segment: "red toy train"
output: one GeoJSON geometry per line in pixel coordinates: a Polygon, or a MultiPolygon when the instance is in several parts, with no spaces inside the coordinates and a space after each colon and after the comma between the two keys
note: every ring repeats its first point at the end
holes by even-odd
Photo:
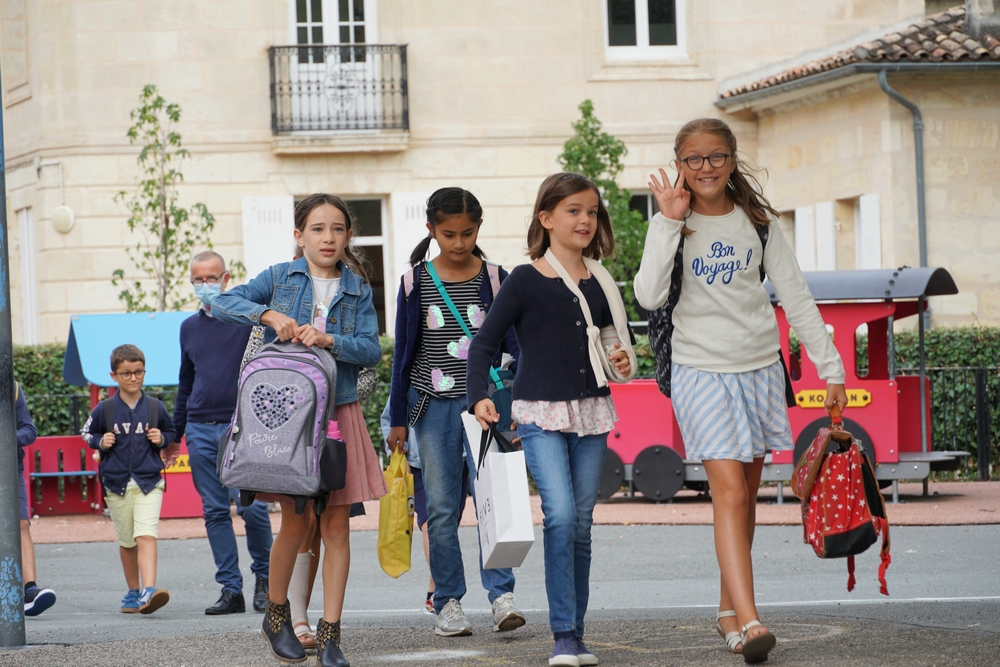
{"type": "MultiPolygon", "coordinates": [[[[845,427],[860,440],[875,462],[877,478],[894,487],[898,479],[926,479],[932,470],[955,469],[966,452],[936,452],[931,450],[929,384],[923,365],[918,376],[896,376],[893,361],[893,322],[926,311],[926,297],[959,293],[952,278],[944,268],[902,268],[894,270],[870,270],[805,273],[806,280],[844,362],[849,405],[845,413],[845,427]],[[867,325],[869,367],[859,374],[854,337],[860,326],[867,325]]],[[[668,500],[684,485],[704,490],[707,479],[700,461],[688,460],[670,401],[659,392],[655,381],[642,379],[611,387],[620,420],[609,436],[609,449],[602,478],[600,498],[608,498],[626,482],[650,500],[668,500]]],[[[788,410],[796,451],[775,452],[766,457],[763,480],[789,482],[797,456],[807,447],[820,426],[829,420],[822,408],[826,388],[806,354],[790,354],[789,326],[770,283],[765,283],[775,307],[782,352],[789,367],[798,406],[788,410]]],[[[918,319],[921,350],[923,346],[924,317],[918,319]]]]}

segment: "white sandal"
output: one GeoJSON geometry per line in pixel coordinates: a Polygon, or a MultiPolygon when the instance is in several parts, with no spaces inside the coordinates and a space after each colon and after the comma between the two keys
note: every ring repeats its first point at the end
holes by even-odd
{"type": "Polygon", "coordinates": [[[716,628],[717,632],[726,642],[729,652],[734,653],[741,653],[741,648],[737,648],[741,645],[742,636],[739,631],[733,631],[726,633],[722,627],[720,622],[722,618],[735,617],[737,613],[733,610],[718,611],[716,616],[717,622],[716,628]]]}
{"type": "Polygon", "coordinates": [[[308,622],[300,621],[294,625],[294,631],[304,650],[312,650],[317,648],[315,633],[308,622]]]}
{"type": "Polygon", "coordinates": [[[747,639],[746,636],[748,630],[755,627],[762,626],[759,620],[752,620],[742,627],[743,634],[741,639],[743,656],[746,663],[757,663],[767,661],[770,650],[774,648],[776,641],[775,636],[766,628],[751,638],[747,639]]]}

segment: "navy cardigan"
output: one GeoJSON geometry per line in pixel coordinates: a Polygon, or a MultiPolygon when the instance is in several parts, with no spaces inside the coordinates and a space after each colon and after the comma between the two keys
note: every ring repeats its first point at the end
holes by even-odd
{"type": "MultiPolygon", "coordinates": [[[[413,268],[413,288],[409,296],[405,295],[404,282],[401,278],[397,297],[394,353],[390,399],[390,426],[408,426],[408,410],[407,397],[411,383],[411,374],[417,351],[420,344],[423,317],[421,313],[420,294],[420,278],[424,263],[422,262],[413,268]]],[[[497,343],[491,356],[493,366],[500,367],[502,352],[506,351],[518,361],[520,353],[514,331],[509,327],[500,337],[505,349],[501,349],[501,342],[497,343]]],[[[495,299],[485,270],[479,290],[479,296],[487,315],[495,299]]],[[[509,274],[499,266],[500,285],[504,285],[509,274]]],[[[486,392],[489,370],[487,366],[485,377],[482,382],[482,390],[486,392]]],[[[517,366],[516,362],[510,369],[516,372],[517,366]]]]}
{"type": "MultiPolygon", "coordinates": [[[[590,364],[585,319],[578,299],[560,278],[548,278],[530,265],[522,265],[513,269],[487,317],[471,344],[468,357],[467,398],[470,409],[479,401],[488,397],[486,390],[489,368],[488,361],[499,345],[506,331],[513,327],[521,347],[520,367],[514,381],[512,395],[514,400],[547,401],[567,401],[610,395],[610,387],[599,388],[590,364]]],[[[602,288],[596,279],[580,280],[579,287],[587,301],[594,324],[601,328],[614,324],[612,313],[602,288]]]]}

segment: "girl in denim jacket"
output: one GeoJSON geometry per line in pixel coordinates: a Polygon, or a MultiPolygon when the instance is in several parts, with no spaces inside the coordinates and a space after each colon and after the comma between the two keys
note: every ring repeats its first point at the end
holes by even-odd
{"type": "MultiPolygon", "coordinates": [[[[301,200],[294,209],[295,239],[304,256],[292,262],[273,265],[250,282],[219,295],[213,303],[213,315],[226,322],[266,326],[265,343],[277,339],[327,349],[337,361],[336,416],[347,451],[347,476],[345,488],[330,493],[328,506],[319,519],[325,554],[323,565],[324,613],[318,625],[316,641],[320,666],[348,667],[349,663],[340,650],[340,621],[350,561],[349,518],[351,504],[381,497],[387,492],[380,465],[367,431],[357,394],[357,377],[360,366],[375,366],[381,359],[376,312],[372,300],[372,292],[360,260],[350,249],[353,223],[348,207],[340,197],[319,193],[301,200]]],[[[287,663],[306,660],[305,650],[293,631],[287,593],[296,557],[308,530],[308,514],[296,515],[291,499],[279,496],[272,499],[281,503],[282,521],[270,555],[269,601],[261,630],[276,658],[287,663]]]]}

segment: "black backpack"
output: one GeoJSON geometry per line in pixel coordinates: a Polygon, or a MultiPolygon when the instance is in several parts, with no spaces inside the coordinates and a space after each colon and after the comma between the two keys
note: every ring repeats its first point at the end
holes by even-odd
{"type": "MultiPolygon", "coordinates": [[[[671,398],[671,366],[673,322],[672,313],[678,302],[681,292],[684,263],[683,264],[684,235],[682,234],[675,254],[667,300],[662,306],[648,312],[647,317],[647,330],[649,342],[656,362],[656,378],[659,389],[666,397],[671,398]]],[[[759,277],[762,284],[765,278],[763,263],[763,252],[766,248],[770,226],[753,224],[754,228],[760,239],[762,246],[761,261],[759,267],[759,277]]],[[[786,402],[789,407],[797,405],[783,355],[779,354],[785,377],[785,392],[786,402]]]]}

